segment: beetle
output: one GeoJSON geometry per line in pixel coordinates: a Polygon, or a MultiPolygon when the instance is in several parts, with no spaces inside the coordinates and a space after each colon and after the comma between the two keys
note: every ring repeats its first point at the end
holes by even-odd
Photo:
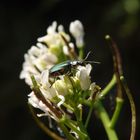
{"type": "Polygon", "coordinates": [[[52,77],[57,77],[61,75],[68,74],[68,75],[71,74],[72,69],[74,69],[79,65],[84,66],[89,63],[98,63],[100,62],[90,61],[86,61],[86,60],[88,57],[90,53],[90,51],[85,58],[86,59],[80,60],[68,60],[61,63],[55,65],[49,69],[49,76],[52,77]]]}

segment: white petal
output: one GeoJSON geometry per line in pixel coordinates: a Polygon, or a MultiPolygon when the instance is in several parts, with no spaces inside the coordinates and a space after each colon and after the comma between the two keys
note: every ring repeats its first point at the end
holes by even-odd
{"type": "Polygon", "coordinates": [[[70,23],[70,28],[69,29],[73,36],[76,37],[83,36],[84,35],[84,31],[82,23],[78,20],[74,20],[76,21],[70,23]]]}
{"type": "Polygon", "coordinates": [[[84,68],[82,71],[81,69],[79,80],[80,78],[80,83],[81,87],[83,90],[87,90],[90,86],[90,82],[91,82],[86,70],[84,68]]]}
{"type": "Polygon", "coordinates": [[[30,50],[28,51],[29,55],[33,55],[38,56],[40,55],[40,49],[35,46],[32,46],[30,50]]]}
{"type": "Polygon", "coordinates": [[[80,83],[82,89],[85,90],[89,89],[90,85],[91,82],[90,77],[89,75],[91,70],[91,66],[89,65],[85,66],[87,67],[82,66],[78,66],[78,70],[76,74],[77,78],[79,79],[80,83]]]}
{"type": "Polygon", "coordinates": [[[47,30],[47,33],[50,34],[55,33],[56,32],[57,22],[55,21],[53,21],[52,25],[49,26],[47,30]]]}
{"type": "Polygon", "coordinates": [[[70,23],[70,25],[69,29],[71,33],[74,37],[75,38],[77,47],[82,47],[84,44],[84,39],[83,41],[84,35],[84,31],[82,23],[78,20],[74,20],[76,21],[70,23]]]}
{"type": "Polygon", "coordinates": [[[67,46],[63,46],[63,51],[65,55],[69,55],[69,51],[67,46]]]}
{"type": "Polygon", "coordinates": [[[60,107],[65,101],[65,97],[61,95],[58,95],[58,98],[62,99],[61,100],[57,105],[57,107],[60,107]]]}
{"type": "Polygon", "coordinates": [[[42,85],[47,85],[45,84],[49,83],[49,70],[44,70],[41,74],[41,81],[42,85]]]}
{"type": "Polygon", "coordinates": [[[46,36],[40,37],[36,40],[39,42],[45,42],[45,41],[47,37],[47,34],[46,36]]]}
{"type": "Polygon", "coordinates": [[[69,45],[71,49],[74,49],[74,45],[71,41],[69,44],[69,45]]]}
{"type": "Polygon", "coordinates": [[[86,65],[87,74],[90,75],[91,69],[92,71],[92,66],[89,64],[86,65]]]}
{"type": "Polygon", "coordinates": [[[64,32],[64,26],[63,25],[59,25],[58,28],[58,32],[64,32]]]}

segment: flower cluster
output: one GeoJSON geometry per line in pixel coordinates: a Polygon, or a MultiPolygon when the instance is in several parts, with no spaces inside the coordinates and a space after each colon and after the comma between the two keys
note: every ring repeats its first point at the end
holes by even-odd
{"type": "MultiPolygon", "coordinates": [[[[49,81],[49,72],[48,70],[44,70],[41,74],[40,79],[37,79],[36,81],[39,86],[40,91],[43,96],[44,96],[46,100],[48,100],[53,103],[59,108],[61,108],[61,104],[62,105],[68,109],[66,110],[72,113],[75,111],[75,107],[80,106],[81,106],[84,100],[88,98],[89,99],[87,100],[92,99],[93,93],[97,90],[97,86],[95,83],[91,83],[90,76],[91,69],[91,65],[89,64],[88,63],[85,67],[83,66],[78,66],[77,69],[75,76],[68,76],[66,75],[62,76],[51,85],[51,84],[49,81]]],[[[31,92],[31,94],[29,94],[29,103],[33,105],[34,107],[39,108],[47,115],[49,115],[48,112],[49,111],[51,110],[46,109],[45,104],[43,104],[42,101],[40,103],[40,99],[38,99],[34,92],[31,92]]],[[[59,118],[55,118],[56,121],[59,118]]],[[[51,115],[50,117],[54,117],[53,118],[55,117],[51,115]]]]}
{"type": "MultiPolygon", "coordinates": [[[[25,61],[23,64],[23,69],[20,75],[20,78],[25,80],[28,85],[30,85],[32,84],[30,78],[30,77],[32,74],[36,76],[34,77],[38,77],[38,76],[43,70],[48,69],[57,63],[62,62],[68,59],[71,54],[70,53],[74,48],[74,43],[70,42],[70,37],[69,35],[65,33],[64,28],[61,24],[57,28],[57,22],[54,21],[51,26],[48,27],[47,31],[47,35],[46,35],[42,37],[38,38],[38,44],[37,42],[36,46],[32,46],[24,56],[25,61]]],[[[80,46],[77,46],[80,47],[84,44],[83,36],[84,34],[83,27],[80,21],[76,20],[70,24],[70,31],[76,41],[76,44],[80,46]]]]}
{"type": "MultiPolygon", "coordinates": [[[[93,67],[89,64],[85,64],[84,66],[77,64],[73,73],[70,66],[68,70],[70,74],[65,73],[61,74],[54,78],[50,77],[50,68],[62,62],[66,65],[70,65],[66,60],[72,61],[79,57],[75,51],[75,47],[80,48],[80,51],[84,46],[84,31],[83,26],[79,20],[75,20],[77,21],[71,22],[69,31],[75,40],[75,43],[71,42],[71,37],[64,31],[64,27],[61,25],[57,26],[57,22],[53,22],[52,25],[48,27],[47,31],[47,35],[42,37],[38,38],[36,46],[32,46],[24,56],[25,60],[23,64],[23,70],[21,71],[20,78],[25,80],[26,83],[31,87],[33,91],[29,95],[28,101],[33,107],[38,108],[43,111],[43,115],[49,116],[57,122],[64,117],[68,118],[72,118],[73,113],[77,119],[75,120],[80,120],[82,115],[80,112],[82,111],[82,105],[89,103],[90,99],[92,101],[95,93],[100,89],[96,84],[91,82],[90,73],[93,67]]],[[[79,137],[75,131],[70,128],[72,133],[73,132],[79,137]]],[[[66,68],[62,66],[62,70],[66,68]]],[[[77,126],[80,132],[80,128],[76,125],[76,128],[77,126]]],[[[41,117],[41,114],[37,115],[41,117]]],[[[56,70],[57,72],[57,67],[56,70]]]]}

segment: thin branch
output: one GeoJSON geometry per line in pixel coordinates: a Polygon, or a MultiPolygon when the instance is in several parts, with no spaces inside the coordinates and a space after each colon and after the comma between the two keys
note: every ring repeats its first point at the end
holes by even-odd
{"type": "Polygon", "coordinates": [[[117,83],[117,96],[120,98],[122,98],[122,83],[120,79],[120,78],[123,74],[122,71],[122,67],[121,58],[118,48],[116,44],[111,38],[109,35],[105,35],[107,36],[105,37],[108,42],[110,48],[112,52],[113,59],[114,69],[114,73],[116,77],[117,83]]]}
{"type": "Polygon", "coordinates": [[[94,103],[92,103],[89,110],[88,115],[86,119],[85,126],[85,128],[87,128],[89,121],[93,111],[94,105],[94,103]]]}
{"type": "Polygon", "coordinates": [[[71,59],[78,59],[78,57],[74,49],[75,48],[71,48],[68,41],[67,40],[63,34],[60,34],[61,37],[65,43],[68,48],[68,51],[69,49],[71,59]]]}
{"type": "Polygon", "coordinates": [[[60,119],[61,117],[62,119],[62,113],[59,108],[55,107],[55,106],[50,104],[45,98],[42,94],[40,90],[34,77],[35,76],[31,76],[32,82],[34,87],[33,88],[34,93],[37,98],[43,102],[46,106],[47,107],[54,113],[56,117],[60,119]]]}
{"type": "Polygon", "coordinates": [[[29,104],[28,104],[30,111],[34,119],[37,124],[45,133],[51,137],[56,140],[65,140],[59,136],[55,133],[53,132],[45,126],[45,124],[40,121],[38,117],[37,117],[35,112],[34,111],[33,107],[29,104]]]}
{"type": "Polygon", "coordinates": [[[125,80],[124,78],[122,81],[123,82],[123,86],[125,90],[130,103],[132,115],[132,119],[131,124],[132,125],[131,132],[130,140],[135,140],[136,126],[136,110],[134,100],[131,93],[125,80]]]}
{"type": "Polygon", "coordinates": [[[118,48],[116,44],[111,38],[108,34],[106,37],[105,37],[108,42],[110,48],[112,53],[113,58],[114,70],[114,74],[116,78],[117,84],[117,92],[116,105],[115,110],[111,119],[110,123],[110,127],[114,128],[117,122],[120,112],[120,111],[122,107],[123,100],[122,95],[122,86],[123,88],[122,83],[120,78],[122,75],[122,69],[121,58],[118,48]]]}
{"type": "Polygon", "coordinates": [[[121,63],[121,59],[119,51],[116,44],[111,38],[108,34],[105,38],[107,39],[105,40],[108,40],[109,45],[112,51],[114,64],[114,72],[116,76],[118,85],[118,97],[122,98],[122,92],[121,88],[123,87],[125,90],[127,97],[128,97],[131,109],[132,118],[131,127],[131,133],[130,140],[135,140],[136,126],[136,110],[134,101],[131,93],[125,80],[123,76],[122,66],[121,63]],[[120,77],[123,77],[121,81],[120,77]]]}

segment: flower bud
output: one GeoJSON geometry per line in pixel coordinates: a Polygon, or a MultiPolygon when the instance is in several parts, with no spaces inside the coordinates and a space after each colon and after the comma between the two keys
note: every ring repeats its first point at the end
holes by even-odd
{"type": "Polygon", "coordinates": [[[84,31],[82,23],[78,20],[75,21],[70,23],[70,25],[69,29],[74,38],[75,38],[77,47],[79,47],[79,48],[84,46],[84,39],[83,41],[84,35],[84,31]]]}
{"type": "Polygon", "coordinates": [[[91,69],[91,65],[89,64],[87,65],[85,66],[87,67],[79,66],[78,68],[78,72],[76,74],[77,78],[79,79],[82,90],[86,90],[89,89],[91,82],[89,74],[90,74],[91,69]]]}

